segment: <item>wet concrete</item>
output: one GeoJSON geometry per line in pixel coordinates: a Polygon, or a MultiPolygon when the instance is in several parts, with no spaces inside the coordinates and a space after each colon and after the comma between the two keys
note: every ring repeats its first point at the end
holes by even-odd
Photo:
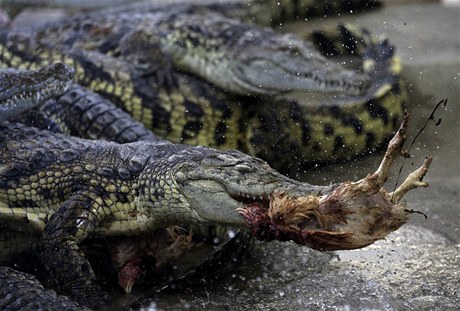
{"type": "Polygon", "coordinates": [[[212,282],[207,286],[202,286],[190,291],[161,292],[155,299],[157,310],[327,310],[458,310],[460,290],[458,270],[460,263],[458,253],[460,248],[434,232],[409,225],[382,241],[362,250],[343,252],[338,252],[334,255],[314,251],[287,243],[272,243],[258,246],[248,264],[232,272],[225,280],[212,282]]]}
{"type": "MultiPolygon", "coordinates": [[[[409,143],[426,121],[436,103],[445,97],[449,99],[445,109],[439,109],[435,115],[435,121],[442,119],[438,127],[432,121],[419,137],[411,149],[412,158],[397,163],[388,183],[390,190],[395,183],[399,167],[403,164],[401,179],[421,164],[427,153],[434,157],[432,166],[425,180],[430,183],[430,188],[413,190],[406,198],[408,206],[428,215],[428,219],[414,213],[408,224],[387,238],[361,250],[337,252],[333,255],[317,252],[288,243],[259,243],[246,264],[228,273],[223,279],[187,290],[162,292],[154,298],[155,302],[149,307],[159,310],[460,310],[460,135],[459,131],[460,109],[460,49],[459,24],[460,8],[442,7],[436,4],[422,4],[400,5],[395,4],[374,12],[342,17],[310,20],[306,22],[289,24],[282,30],[300,33],[304,30],[342,21],[355,23],[367,27],[374,33],[386,34],[396,46],[405,66],[403,74],[408,82],[412,118],[409,143]]],[[[381,159],[381,154],[298,173],[300,178],[311,183],[322,184],[360,178],[375,170],[381,159]]]]}

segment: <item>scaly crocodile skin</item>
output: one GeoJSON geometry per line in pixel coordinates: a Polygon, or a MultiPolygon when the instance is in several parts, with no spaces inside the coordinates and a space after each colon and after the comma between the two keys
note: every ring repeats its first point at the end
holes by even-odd
{"type": "Polygon", "coordinates": [[[289,179],[271,168],[263,161],[233,150],[224,151],[198,146],[177,145],[166,142],[140,142],[125,144],[80,139],[7,122],[0,126],[0,207],[1,221],[7,223],[14,230],[27,230],[41,234],[39,252],[42,262],[59,287],[70,292],[75,299],[85,305],[96,305],[105,302],[105,297],[98,287],[92,268],[79,247],[80,243],[91,235],[113,236],[139,235],[175,225],[197,225],[220,224],[235,227],[247,227],[261,240],[288,240],[320,250],[354,249],[367,246],[403,225],[412,211],[399,202],[408,191],[419,186],[428,186],[422,181],[433,158],[427,156],[422,167],[413,172],[393,194],[382,188],[394,159],[403,153],[402,147],[406,137],[408,118],[407,114],[402,125],[391,141],[382,162],[376,172],[356,182],[347,182],[330,186],[315,186],[289,179]]]}
{"type": "MultiPolygon", "coordinates": [[[[124,143],[136,141],[159,141],[152,133],[144,128],[127,114],[99,95],[85,89],[80,86],[74,85],[62,95],[48,101],[38,109],[26,113],[16,118],[20,122],[59,132],[63,132],[95,139],[100,138],[124,143]]],[[[201,269],[201,265],[208,267],[222,258],[222,254],[231,252],[236,256],[240,252],[234,245],[237,239],[241,244],[247,234],[233,228],[234,234],[230,238],[225,230],[212,233],[207,229],[200,234],[201,229],[196,226],[193,230],[193,235],[197,240],[201,237],[214,239],[219,236],[223,241],[214,246],[212,250],[198,262],[175,271],[174,275],[169,275],[166,282],[155,276],[157,288],[165,288],[173,279],[175,283],[180,279],[187,278],[201,269]]],[[[0,221],[0,263],[11,262],[21,252],[34,252],[37,248],[39,234],[28,229],[27,224],[15,223],[0,221]]],[[[24,98],[32,103],[37,99],[46,100],[45,96],[34,94],[42,90],[46,92],[50,89],[59,88],[61,80],[52,80],[48,85],[40,82],[49,80],[48,70],[40,70],[36,72],[19,72],[15,70],[9,70],[7,75],[2,76],[13,81],[20,81],[18,77],[24,80],[23,88],[14,88],[6,89],[3,93],[5,97],[16,98],[24,98]],[[38,85],[27,85],[29,75],[34,78],[38,85]]],[[[10,308],[31,308],[47,305],[54,296],[42,294],[40,288],[34,286],[30,283],[26,283],[19,291],[9,292],[10,308]],[[25,304],[30,301],[35,302],[26,307],[25,304]]],[[[120,266],[121,271],[129,271],[120,277],[119,281],[128,280],[135,282],[139,276],[126,268],[120,266]]],[[[24,102],[25,104],[5,107],[9,115],[17,114],[31,104],[24,102]]],[[[124,242],[120,238],[114,239],[110,248],[115,248],[124,242]]],[[[57,309],[65,307],[58,298],[53,308],[57,309]]],[[[136,258],[140,265],[145,259],[141,256],[136,258]]],[[[10,278],[0,279],[0,283],[8,282],[10,278]]],[[[11,278],[17,277],[21,274],[10,274],[11,278]]],[[[106,252],[103,256],[110,257],[106,252]]],[[[105,268],[105,272],[112,271],[105,268]]],[[[125,288],[130,290],[132,282],[130,286],[125,288]]],[[[169,256],[175,256],[174,252],[169,256]]],[[[134,252],[131,256],[137,256],[134,252]]],[[[174,258],[170,258],[172,264],[174,258]]],[[[6,306],[0,302],[0,306],[6,306]]]]}
{"type": "Polygon", "coordinates": [[[68,89],[73,75],[73,69],[65,65],[58,63],[41,69],[36,72],[26,72],[22,73],[12,69],[4,69],[0,70],[0,123],[11,118],[16,115],[22,112],[37,106],[47,99],[54,97],[63,93],[68,89]]]}
{"type": "Polygon", "coordinates": [[[328,92],[337,92],[355,95],[362,93],[368,86],[367,76],[355,70],[348,70],[321,55],[316,49],[295,35],[278,33],[271,29],[258,27],[211,13],[203,14],[195,14],[187,10],[188,6],[175,6],[167,10],[153,11],[139,11],[83,15],[67,21],[61,21],[54,25],[49,25],[42,30],[33,34],[38,43],[63,48],[76,48],[95,51],[129,61],[143,76],[165,72],[167,84],[168,72],[173,68],[195,74],[227,92],[240,95],[274,95],[295,90],[328,92]]]}
{"type": "MultiPolygon", "coordinates": [[[[261,120],[261,124],[259,122],[260,128],[256,126],[255,130],[259,130],[262,135],[259,135],[259,137],[263,137],[267,133],[266,128],[266,123],[264,118],[265,114],[263,112],[259,114],[259,113],[256,109],[256,113],[253,113],[253,115],[256,115],[256,119],[261,120]]],[[[378,104],[376,108],[374,105],[375,103],[370,104],[371,107],[366,107],[367,110],[370,111],[372,117],[372,112],[377,117],[382,117],[383,121],[384,119],[384,124],[389,121],[388,115],[384,115],[384,114],[380,108],[379,110],[378,104]],[[372,111],[372,109],[375,109],[375,111],[372,111]],[[385,121],[386,118],[387,121],[385,121]]],[[[77,51],[77,57],[73,59],[75,63],[84,63],[85,62],[80,60],[82,60],[89,59],[91,56],[95,55],[97,60],[99,56],[96,56],[96,54],[87,53],[82,51],[79,55],[77,51]],[[79,61],[75,62],[75,61],[76,58],[79,61]],[[83,57],[80,56],[83,55],[83,57]]],[[[340,119],[344,122],[348,122],[348,124],[352,124],[352,125],[355,129],[355,133],[355,134],[359,134],[359,130],[360,126],[361,126],[356,120],[350,119],[347,120],[347,116],[344,116],[339,114],[340,119]],[[356,129],[357,127],[358,129],[357,131],[356,129]]],[[[297,106],[291,104],[290,102],[288,106],[291,110],[287,111],[292,114],[293,111],[299,110],[297,106]]],[[[381,85],[380,85],[377,92],[374,88],[374,90],[375,94],[371,94],[374,96],[376,94],[385,94],[385,91],[382,91],[381,85]]],[[[387,85],[387,86],[386,88],[388,92],[388,87],[395,83],[394,82],[394,81],[390,79],[389,81],[384,81],[387,85]]],[[[306,136],[304,134],[305,129],[309,127],[304,125],[306,124],[303,124],[302,132],[302,136],[306,136]]],[[[335,140],[334,143],[334,149],[336,149],[335,146],[340,145],[341,141],[339,140],[340,141],[335,140]]],[[[393,89],[391,89],[391,93],[393,94],[397,93],[398,89],[393,87],[393,89]]],[[[326,130],[326,127],[324,127],[324,131],[325,133],[329,133],[329,135],[331,135],[330,130],[326,130]]],[[[337,111],[328,111],[327,113],[333,115],[335,112],[337,115],[337,111]]],[[[267,120],[271,120],[272,116],[268,115],[268,112],[266,118],[267,120]]],[[[367,135],[366,139],[372,141],[372,137],[369,138],[369,135],[367,135]]],[[[321,149],[321,146],[316,145],[315,149],[321,149]]],[[[107,89],[107,85],[111,85],[108,82],[105,86],[105,89],[107,89]]],[[[59,54],[59,52],[53,56],[53,57],[59,54]]],[[[105,63],[105,60],[103,60],[102,63],[105,63]]],[[[268,132],[269,134],[270,132],[271,128],[268,132]]],[[[321,124],[322,121],[318,122],[321,124]]],[[[393,118],[393,123],[395,122],[393,118]]],[[[298,115],[295,117],[298,118],[298,115]]],[[[384,86],[383,90],[385,90],[384,86]]],[[[276,111],[278,112],[278,108],[276,111]]],[[[183,76],[187,77],[186,75],[183,76]]],[[[68,54],[71,55],[71,53],[68,54]]],[[[14,58],[13,61],[14,63],[14,58]]],[[[386,68],[388,67],[383,67],[386,68]]],[[[297,121],[299,120],[294,120],[297,121]]]]}
{"type": "Polygon", "coordinates": [[[59,311],[63,310],[74,311],[89,311],[89,309],[80,306],[66,297],[58,295],[52,290],[46,290],[34,276],[29,274],[17,271],[11,268],[0,266],[0,284],[2,285],[0,288],[0,305],[3,310],[54,310],[59,311]],[[34,294],[39,292],[39,295],[34,294]]]}

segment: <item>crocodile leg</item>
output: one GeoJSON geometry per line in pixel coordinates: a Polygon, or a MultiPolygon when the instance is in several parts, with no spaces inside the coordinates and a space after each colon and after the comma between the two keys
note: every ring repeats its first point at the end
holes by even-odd
{"type": "Polygon", "coordinates": [[[92,197],[95,193],[87,191],[82,191],[74,194],[60,207],[56,213],[52,215],[44,229],[40,245],[40,256],[43,264],[53,277],[59,287],[70,293],[71,297],[83,305],[92,307],[108,302],[108,297],[100,288],[96,282],[96,278],[90,264],[85,257],[78,244],[90,234],[100,223],[104,215],[101,206],[92,197]]]}

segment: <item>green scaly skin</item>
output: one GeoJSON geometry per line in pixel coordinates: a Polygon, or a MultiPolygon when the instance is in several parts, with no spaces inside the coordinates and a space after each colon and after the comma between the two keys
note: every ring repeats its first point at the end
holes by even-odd
{"type": "MultiPolygon", "coordinates": [[[[185,77],[186,77],[186,76],[185,75],[185,77]]],[[[294,108],[295,108],[295,107],[294,106],[294,108]]],[[[260,118],[260,117],[259,116],[259,118],[260,118]]],[[[394,124],[394,121],[393,122],[394,124]]]]}
{"type": "MultiPolygon", "coordinates": [[[[138,141],[159,141],[152,133],[144,128],[127,114],[99,95],[74,84],[69,90],[62,95],[48,101],[37,109],[28,112],[22,116],[15,118],[20,122],[44,129],[95,139],[105,139],[122,143],[138,141]]],[[[24,251],[30,252],[36,249],[38,238],[36,234],[28,232],[12,232],[8,230],[0,230],[0,262],[11,262],[12,257],[24,251]]],[[[178,271],[172,279],[176,280],[184,278],[200,270],[200,265],[208,266],[222,256],[221,253],[227,251],[228,246],[234,244],[235,239],[244,239],[243,233],[237,230],[233,230],[235,235],[231,238],[226,234],[219,231],[217,235],[210,238],[211,240],[220,236],[222,242],[215,246],[211,252],[201,260],[201,264],[196,263],[178,271]]],[[[195,238],[209,238],[209,229],[200,234],[196,227],[193,231],[195,238]]],[[[127,278],[132,280],[127,291],[137,279],[137,275],[129,273],[127,278]]],[[[164,288],[167,284],[157,284],[160,288],[164,288]]],[[[129,256],[125,253],[124,257],[129,256]]]]}
{"type": "MultiPolygon", "coordinates": [[[[85,134],[89,137],[111,139],[122,143],[140,140],[158,141],[152,134],[146,130],[128,115],[100,96],[79,86],[68,87],[73,69],[59,63],[49,67],[32,72],[9,70],[2,72],[2,78],[1,82],[3,86],[2,95],[8,105],[4,105],[6,115],[34,126],[40,125],[45,129],[52,129],[54,125],[58,130],[73,134],[85,134]],[[35,106],[48,98],[52,93],[58,98],[46,102],[38,109],[19,116],[25,109],[35,106]],[[66,81],[68,91],[64,92],[63,85],[66,81]],[[55,74],[57,78],[51,78],[51,74],[55,74]],[[74,122],[77,118],[81,122],[74,122]]],[[[6,267],[0,267],[0,306],[21,310],[41,308],[56,310],[81,310],[83,309],[63,296],[57,296],[53,290],[44,290],[43,286],[33,277],[6,267]]],[[[37,248],[39,235],[21,224],[12,227],[9,223],[0,221],[0,262],[8,261],[17,254],[25,251],[29,252],[37,248]]],[[[203,261],[207,264],[221,257],[227,248],[235,243],[236,237],[242,236],[241,232],[235,231],[235,237],[230,239],[219,231],[223,239],[222,243],[211,252],[203,261]]],[[[199,267],[192,266],[174,276],[175,280],[184,278],[196,272],[199,267]]],[[[168,283],[159,286],[163,289],[168,283]]],[[[198,232],[196,227],[193,231],[198,232]]]]}
{"type": "MultiPolygon", "coordinates": [[[[4,177],[2,182],[5,186],[2,196],[6,203],[2,210],[3,218],[18,223],[27,218],[31,230],[44,230],[40,253],[45,262],[50,262],[49,258],[56,256],[62,263],[57,267],[47,267],[62,288],[66,288],[82,303],[90,305],[101,303],[104,297],[99,291],[90,267],[80,251],[75,246],[89,234],[135,234],[141,232],[131,231],[131,225],[126,223],[126,219],[116,219],[116,214],[130,215],[129,208],[135,204],[147,202],[146,206],[155,209],[155,204],[160,204],[158,212],[166,218],[154,216],[148,222],[165,225],[179,223],[219,223],[244,227],[246,222],[236,212],[240,201],[263,199],[276,190],[288,190],[290,194],[315,195],[327,193],[334,188],[321,188],[292,181],[274,171],[261,161],[235,152],[220,152],[212,149],[177,146],[167,143],[150,143],[141,147],[130,144],[121,146],[112,143],[88,142],[66,138],[13,124],[6,124],[1,132],[5,134],[5,141],[16,148],[4,148],[1,171],[4,177]],[[164,162],[161,157],[155,158],[152,165],[157,161],[168,166],[194,166],[184,175],[183,171],[176,172],[175,178],[183,186],[179,192],[185,194],[192,211],[196,212],[202,219],[191,217],[193,213],[187,215],[187,208],[183,201],[174,199],[176,185],[161,191],[163,195],[174,194],[170,197],[154,197],[147,201],[137,200],[134,196],[139,190],[140,179],[126,185],[119,184],[122,178],[119,170],[112,180],[110,173],[124,168],[120,163],[109,163],[110,159],[121,160],[127,155],[122,149],[141,148],[165,148],[167,152],[159,154],[169,157],[164,162]],[[95,167],[99,151],[108,166],[95,167]],[[65,187],[76,193],[63,193],[58,185],[64,186],[63,180],[71,180],[65,187]],[[102,194],[115,190],[112,197],[106,198],[102,194]],[[98,208],[103,210],[103,215],[93,213],[98,208]],[[103,226],[114,220],[108,231],[103,226]],[[238,163],[241,156],[250,160],[238,163]],[[85,185],[89,186],[87,190],[78,191],[85,185]],[[38,162],[38,169],[36,160],[41,157],[46,159],[38,162]],[[165,214],[161,204],[167,204],[165,214]],[[109,215],[109,221],[102,219],[105,215],[109,215]],[[209,166],[206,161],[217,161],[209,166]],[[123,194],[126,189],[133,195],[123,194]],[[121,157],[109,156],[112,152],[121,157]],[[171,205],[179,202],[177,209],[171,205]],[[115,206],[106,206],[111,201],[115,206]],[[30,206],[26,204],[37,204],[37,207],[30,206]],[[34,143],[43,147],[37,149],[34,143]],[[268,186],[263,181],[266,177],[268,186]],[[174,215],[178,210],[179,216],[174,215]],[[68,261],[69,254],[72,260],[68,261]]],[[[172,183],[163,170],[149,177],[145,184],[147,189],[161,189],[172,183]]],[[[133,151],[136,157],[144,154],[140,149],[133,151]]],[[[136,220],[134,227],[143,223],[136,220]]],[[[266,232],[257,227],[257,233],[266,232]]],[[[149,149],[148,156],[155,154],[149,149]]]]}
{"type": "MultiPolygon", "coordinates": [[[[19,115],[23,112],[42,103],[49,98],[62,94],[69,87],[73,73],[73,69],[59,63],[34,72],[13,70],[5,70],[0,72],[1,98],[0,106],[1,110],[0,122],[19,115]]],[[[0,266],[0,305],[2,309],[15,310],[35,310],[39,309],[56,310],[87,310],[66,297],[57,295],[53,290],[46,290],[35,277],[29,274],[17,271],[8,267],[0,266]]],[[[18,252],[35,248],[40,237],[25,228],[14,228],[20,232],[7,229],[7,225],[0,220],[0,262],[3,262],[18,252]]]]}

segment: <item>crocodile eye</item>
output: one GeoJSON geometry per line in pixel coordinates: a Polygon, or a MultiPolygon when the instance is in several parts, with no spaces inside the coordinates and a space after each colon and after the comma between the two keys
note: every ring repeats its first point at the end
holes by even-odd
{"type": "Polygon", "coordinates": [[[246,173],[251,172],[254,170],[251,167],[245,164],[237,164],[235,167],[236,170],[242,173],[246,173]]]}
{"type": "Polygon", "coordinates": [[[129,170],[123,167],[119,167],[117,170],[119,177],[124,180],[129,180],[132,176],[129,170]]]}

